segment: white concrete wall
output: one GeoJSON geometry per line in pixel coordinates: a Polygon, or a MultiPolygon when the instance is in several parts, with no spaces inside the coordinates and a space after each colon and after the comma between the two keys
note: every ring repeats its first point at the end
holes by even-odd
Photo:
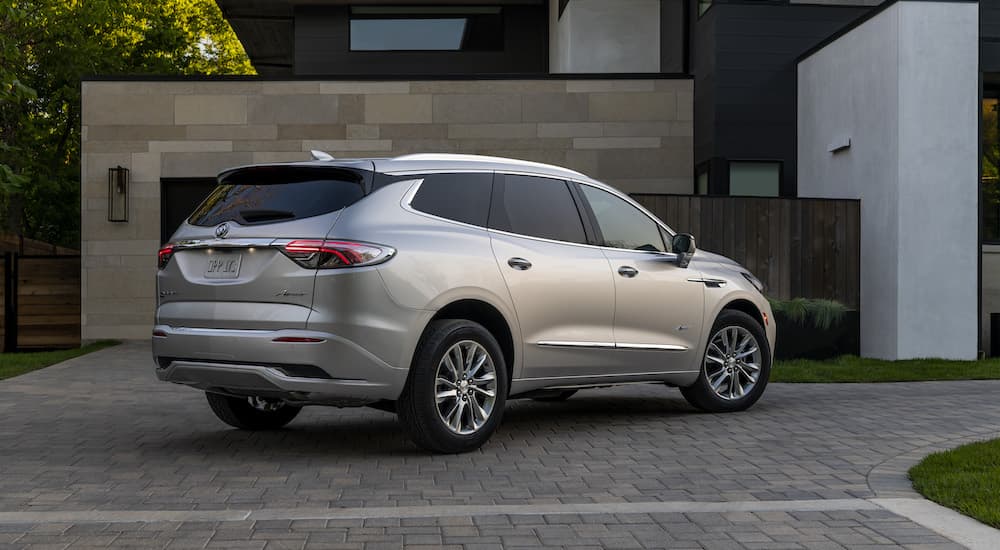
{"type": "Polygon", "coordinates": [[[660,0],[572,0],[568,4],[561,18],[558,17],[558,2],[551,2],[550,31],[550,73],[660,73],[660,0]]]}
{"type": "Polygon", "coordinates": [[[861,302],[862,355],[892,359],[922,357],[975,358],[977,351],[977,287],[978,5],[973,3],[899,2],[799,64],[798,178],[799,196],[862,199],[861,302]],[[833,154],[830,146],[850,138],[851,148],[833,154]]]}

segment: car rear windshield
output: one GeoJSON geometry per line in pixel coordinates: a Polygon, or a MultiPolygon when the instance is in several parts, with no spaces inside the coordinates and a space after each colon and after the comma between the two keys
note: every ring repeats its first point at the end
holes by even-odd
{"type": "Polygon", "coordinates": [[[188,223],[199,226],[212,226],[227,221],[233,221],[245,225],[283,222],[320,215],[342,209],[360,200],[364,195],[364,172],[337,168],[320,168],[257,167],[230,173],[223,177],[219,184],[189,218],[188,223]]]}

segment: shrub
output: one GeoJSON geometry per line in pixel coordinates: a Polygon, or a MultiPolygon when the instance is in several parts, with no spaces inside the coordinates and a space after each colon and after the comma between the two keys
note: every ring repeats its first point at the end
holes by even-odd
{"type": "Polygon", "coordinates": [[[769,299],[773,312],[777,315],[781,315],[795,323],[802,325],[810,324],[819,330],[826,330],[842,321],[849,309],[844,305],[834,300],[818,299],[795,298],[790,300],[769,299]]]}

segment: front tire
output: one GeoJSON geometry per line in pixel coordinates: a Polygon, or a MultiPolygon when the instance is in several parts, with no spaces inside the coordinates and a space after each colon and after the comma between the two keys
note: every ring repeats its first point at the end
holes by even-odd
{"type": "Polygon", "coordinates": [[[277,401],[267,400],[255,397],[235,397],[210,392],[206,392],[206,397],[212,410],[219,419],[231,426],[245,430],[272,430],[281,428],[293,420],[301,412],[301,407],[296,407],[277,401]]]}
{"type": "Polygon", "coordinates": [[[456,453],[472,451],[482,446],[491,436],[499,424],[503,414],[508,388],[507,368],[500,346],[490,332],[477,323],[466,320],[442,320],[433,322],[419,347],[405,388],[397,403],[399,418],[417,445],[433,452],[456,453]]]}
{"type": "Polygon", "coordinates": [[[760,398],[768,382],[771,366],[771,351],[763,328],[756,319],[743,312],[734,310],[724,310],[713,325],[702,361],[700,374],[694,385],[681,389],[682,394],[691,405],[709,412],[732,412],[746,410],[760,398]]]}

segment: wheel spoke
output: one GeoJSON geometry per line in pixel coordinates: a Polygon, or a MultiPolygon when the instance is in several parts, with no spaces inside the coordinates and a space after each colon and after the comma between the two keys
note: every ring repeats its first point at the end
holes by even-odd
{"type": "Polygon", "coordinates": [[[457,375],[456,380],[460,380],[464,377],[466,370],[464,355],[464,351],[460,346],[456,346],[458,347],[453,348],[454,358],[454,362],[457,367],[457,375]]]}
{"type": "Polygon", "coordinates": [[[473,428],[478,429],[485,423],[489,416],[489,414],[479,403],[474,397],[470,399],[470,407],[473,413],[473,428]]]}
{"type": "Polygon", "coordinates": [[[493,398],[496,396],[495,392],[474,385],[469,388],[474,392],[486,397],[493,398]]]}
{"type": "Polygon", "coordinates": [[[745,393],[745,389],[742,383],[739,382],[739,378],[737,375],[734,379],[735,385],[735,389],[739,393],[735,393],[734,397],[738,398],[743,396],[745,393]]]}
{"type": "Polygon", "coordinates": [[[453,429],[457,431],[461,430],[465,409],[465,402],[461,400],[456,400],[456,409],[452,420],[450,423],[453,429]]]}
{"type": "Polygon", "coordinates": [[[720,364],[725,364],[725,359],[726,353],[721,350],[715,343],[711,343],[707,352],[706,353],[706,358],[720,364]],[[717,355],[713,355],[708,352],[713,352],[717,355]]]}
{"type": "Polygon", "coordinates": [[[453,389],[457,388],[457,384],[452,381],[442,377],[438,376],[435,382],[439,385],[444,385],[448,387],[453,389]]]}
{"type": "Polygon", "coordinates": [[[737,353],[735,357],[737,360],[745,358],[758,352],[759,348],[755,346],[751,349],[747,350],[740,352],[742,353],[737,353]]]}
{"type": "Polygon", "coordinates": [[[491,382],[495,380],[495,374],[491,372],[486,372],[480,378],[475,378],[471,381],[476,385],[480,385],[485,384],[491,382]]]}
{"type": "Polygon", "coordinates": [[[450,350],[445,356],[442,362],[451,372],[453,376],[453,380],[457,381],[460,377],[460,373],[453,360],[450,350]]]}
{"type": "Polygon", "coordinates": [[[747,369],[745,364],[739,364],[739,368],[743,375],[750,381],[751,385],[756,383],[757,379],[757,375],[751,372],[747,369]]]}
{"type": "Polygon", "coordinates": [[[738,364],[744,367],[748,368],[755,372],[759,372],[760,370],[760,366],[754,363],[742,361],[741,360],[738,364]]]}
{"type": "Polygon", "coordinates": [[[474,377],[474,376],[486,362],[489,357],[485,352],[481,352],[478,359],[475,360],[474,363],[467,373],[468,377],[474,377]]]}
{"type": "Polygon", "coordinates": [[[718,392],[722,385],[726,380],[727,378],[731,378],[729,374],[725,371],[721,371],[718,376],[718,377],[713,380],[710,380],[713,390],[718,392]]]}
{"type": "Polygon", "coordinates": [[[471,370],[475,355],[478,350],[478,345],[470,341],[462,351],[464,358],[464,365],[463,375],[468,375],[471,370]]]}
{"type": "Polygon", "coordinates": [[[446,399],[450,398],[454,399],[458,397],[457,390],[453,389],[449,389],[444,391],[438,392],[436,396],[437,400],[439,403],[446,399]]]}

